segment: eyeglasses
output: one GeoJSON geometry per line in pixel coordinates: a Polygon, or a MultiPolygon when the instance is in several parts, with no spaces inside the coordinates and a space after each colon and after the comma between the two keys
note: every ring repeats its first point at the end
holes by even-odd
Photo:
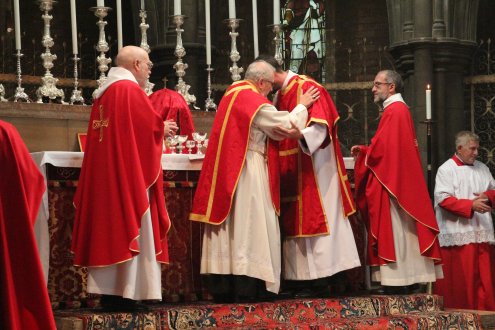
{"type": "Polygon", "coordinates": [[[265,81],[271,84],[272,86],[274,83],[274,81],[269,81],[271,80],[262,79],[265,81]]]}
{"type": "Polygon", "coordinates": [[[147,66],[150,71],[153,67],[153,63],[151,62],[145,62],[142,60],[137,60],[138,63],[145,63],[147,66]]]}
{"type": "Polygon", "coordinates": [[[389,85],[393,83],[383,82],[374,82],[373,85],[378,88],[379,87],[382,85],[389,85]]]}

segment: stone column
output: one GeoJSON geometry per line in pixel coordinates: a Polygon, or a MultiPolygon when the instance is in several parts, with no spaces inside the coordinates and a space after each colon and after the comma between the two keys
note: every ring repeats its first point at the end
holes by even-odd
{"type": "Polygon", "coordinates": [[[426,126],[420,122],[425,120],[425,91],[427,83],[432,85],[432,117],[435,122],[433,126],[432,153],[433,176],[435,175],[438,164],[443,162],[454,152],[453,143],[454,135],[460,130],[469,128],[469,122],[465,120],[463,78],[470,65],[470,57],[476,45],[476,24],[478,0],[387,0],[390,36],[390,49],[396,63],[396,68],[403,76],[406,86],[404,96],[406,103],[410,106],[415,124],[423,164],[426,165],[426,126]]]}

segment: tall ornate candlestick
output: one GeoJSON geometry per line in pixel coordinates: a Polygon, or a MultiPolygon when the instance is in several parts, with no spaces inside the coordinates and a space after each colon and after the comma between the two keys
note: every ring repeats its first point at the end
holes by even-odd
{"type": "Polygon", "coordinates": [[[17,69],[17,74],[16,78],[18,86],[17,85],[16,90],[14,96],[14,102],[22,101],[25,102],[30,102],[28,95],[24,92],[24,88],[21,87],[22,78],[21,75],[21,58],[23,55],[20,49],[18,49],[16,54],[17,60],[16,71],[17,69]]]}
{"type": "Polygon", "coordinates": [[[81,90],[78,89],[78,83],[79,85],[78,78],[78,69],[77,65],[80,58],[78,58],[77,54],[74,54],[74,59],[73,57],[74,63],[74,89],[72,93],[72,95],[70,99],[70,104],[84,104],[84,99],[82,96],[81,90]]]}
{"type": "Polygon", "coordinates": [[[232,31],[229,34],[231,38],[231,50],[229,58],[234,63],[229,69],[233,81],[237,81],[241,79],[241,74],[244,71],[242,67],[237,67],[237,63],[240,59],[240,55],[237,49],[236,43],[236,39],[239,33],[235,31],[239,26],[241,19],[234,18],[230,18],[225,20],[232,31]]]}
{"type": "Polygon", "coordinates": [[[176,75],[178,78],[178,82],[176,86],[176,90],[182,95],[183,95],[188,105],[192,103],[195,108],[196,98],[194,95],[189,93],[190,85],[187,85],[183,79],[185,75],[185,71],[189,66],[185,63],[184,63],[182,59],[186,54],[185,48],[183,46],[182,39],[181,35],[184,30],[180,27],[183,25],[185,17],[184,15],[173,15],[172,17],[174,22],[176,26],[177,37],[176,41],[176,45],[174,53],[178,60],[173,66],[176,71],[176,75]]]}
{"type": "Polygon", "coordinates": [[[111,59],[106,57],[105,53],[109,50],[109,47],[105,35],[105,26],[107,22],[103,20],[108,14],[111,9],[110,7],[103,6],[91,7],[90,10],[94,11],[95,16],[99,19],[97,23],[99,30],[99,39],[96,48],[101,54],[97,57],[98,67],[100,72],[100,76],[97,82],[99,88],[103,84],[107,78],[105,73],[109,70],[109,64],[111,63],[111,59]]]}
{"type": "Polygon", "coordinates": [[[275,46],[275,52],[274,57],[281,66],[283,64],[282,47],[282,24],[275,24],[273,25],[272,25],[275,36],[273,40],[274,40],[275,46]]]}
{"type": "Polygon", "coordinates": [[[214,101],[211,97],[212,92],[211,85],[211,72],[215,69],[211,68],[211,65],[208,65],[208,68],[205,70],[208,72],[207,77],[207,98],[205,101],[205,111],[214,110],[216,110],[217,106],[214,102],[214,101]]]}
{"type": "Polygon", "coordinates": [[[9,100],[5,99],[5,89],[3,85],[4,84],[0,84],[0,102],[6,102],[9,100]]]}
{"type": "MultiPolygon", "coordinates": [[[[151,50],[150,47],[147,42],[147,30],[150,26],[146,22],[147,15],[145,10],[141,8],[140,10],[139,17],[141,18],[141,22],[139,26],[141,31],[141,40],[140,47],[146,51],[149,54],[151,50]]],[[[153,89],[155,84],[149,82],[149,79],[146,82],[145,91],[149,96],[153,91],[153,89]]]]}
{"type": "Polygon", "coordinates": [[[55,44],[50,34],[50,22],[53,17],[49,13],[53,8],[54,0],[38,0],[40,7],[40,9],[43,13],[42,17],[44,21],[44,31],[42,39],[42,44],[45,48],[45,52],[40,55],[43,61],[43,66],[46,70],[44,75],[42,78],[42,85],[37,91],[38,101],[37,99],[38,104],[43,102],[43,96],[51,100],[58,98],[63,102],[64,96],[63,90],[56,88],[57,78],[53,77],[50,71],[54,67],[53,61],[57,59],[56,55],[51,53],[50,48],[55,44]]]}

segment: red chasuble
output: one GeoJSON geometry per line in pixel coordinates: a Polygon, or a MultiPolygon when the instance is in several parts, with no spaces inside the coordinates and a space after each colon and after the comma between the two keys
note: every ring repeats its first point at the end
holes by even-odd
{"type": "Polygon", "coordinates": [[[168,262],[168,252],[166,234],[170,227],[170,222],[165,207],[161,162],[163,134],[163,122],[153,108],[147,96],[136,83],[128,80],[121,80],[110,85],[103,95],[94,101],[87,134],[87,142],[77,191],[74,200],[76,211],[73,233],[72,250],[75,254],[74,264],[84,266],[106,266],[126,261],[139,254],[140,250],[137,239],[143,215],[150,209],[151,213],[156,257],[159,262],[168,262]],[[149,202],[147,194],[149,188],[149,202]]]}
{"type": "Polygon", "coordinates": [[[45,188],[44,178],[33,161],[27,149],[15,128],[10,124],[0,121],[0,269],[0,324],[3,329],[55,329],[55,324],[33,229],[37,214],[45,188]]]}
{"type": "MultiPolygon", "coordinates": [[[[282,208],[281,213],[282,226],[285,234],[291,237],[300,237],[327,234],[332,230],[328,225],[314,170],[312,157],[304,153],[299,146],[299,141],[286,139],[280,142],[280,172],[282,208]]],[[[325,148],[329,143],[333,143],[340,180],[340,187],[344,213],[347,216],[355,212],[355,208],[342,156],[338,138],[336,124],[339,118],[334,103],[325,88],[313,80],[305,76],[294,76],[289,82],[286,88],[278,93],[277,109],[291,111],[299,102],[299,96],[313,86],[318,88],[320,92],[320,98],[308,109],[309,113],[307,127],[313,123],[323,124],[327,127],[329,139],[320,148],[325,148]]]]}
{"type": "MultiPolygon", "coordinates": [[[[239,81],[231,85],[223,96],[214,120],[204,161],[197,189],[195,193],[193,207],[190,216],[190,220],[204,222],[217,225],[222,223],[229,214],[237,183],[245,161],[249,139],[249,135],[252,121],[262,105],[270,104],[270,101],[259,93],[255,85],[247,81],[239,81]]],[[[269,158],[268,162],[270,186],[272,201],[277,212],[279,208],[277,204],[279,193],[278,176],[273,176],[276,163],[269,158]]]]}
{"type": "Polygon", "coordinates": [[[394,102],[386,108],[381,119],[375,135],[369,147],[363,147],[356,161],[355,167],[356,197],[359,209],[368,227],[368,256],[370,265],[382,265],[396,260],[390,210],[390,201],[389,196],[396,199],[401,208],[405,210],[416,222],[420,251],[422,255],[433,259],[438,263],[441,259],[440,247],[437,238],[439,231],[432,205],[424,178],[414,127],[409,110],[403,102],[394,102]]]}
{"type": "Polygon", "coordinates": [[[177,92],[169,89],[164,88],[155,92],[149,96],[149,98],[156,112],[158,112],[163,121],[171,119],[175,121],[179,127],[179,130],[177,134],[188,135],[189,139],[193,139],[191,133],[195,131],[191,112],[183,96],[177,92]]]}

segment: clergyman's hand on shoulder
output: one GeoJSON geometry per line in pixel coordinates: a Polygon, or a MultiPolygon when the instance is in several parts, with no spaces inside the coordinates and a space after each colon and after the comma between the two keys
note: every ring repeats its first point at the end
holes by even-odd
{"type": "Polygon", "coordinates": [[[282,126],[278,126],[273,129],[273,132],[277,135],[282,138],[296,139],[300,139],[303,138],[303,135],[299,129],[295,124],[295,123],[291,122],[291,128],[286,128],[282,126]]]}
{"type": "Polygon", "coordinates": [[[299,103],[303,105],[307,108],[309,108],[312,104],[318,100],[320,96],[320,92],[319,91],[316,87],[312,86],[304,93],[300,96],[299,103]]]}

